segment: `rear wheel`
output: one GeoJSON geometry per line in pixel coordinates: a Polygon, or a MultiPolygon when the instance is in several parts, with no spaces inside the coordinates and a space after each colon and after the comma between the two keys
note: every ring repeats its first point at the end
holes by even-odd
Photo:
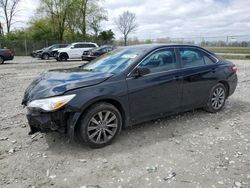
{"type": "Polygon", "coordinates": [[[110,144],[120,132],[121,131],[122,123],[122,118],[120,113],[118,109],[114,106],[108,103],[99,103],[94,105],[83,115],[78,127],[78,135],[83,142],[87,143],[90,147],[97,148],[103,147],[110,144]]]}
{"type": "Polygon", "coordinates": [[[2,58],[0,55],[0,64],[3,64],[4,62],[3,56],[2,58]]]}
{"type": "Polygon", "coordinates": [[[226,87],[223,84],[219,83],[217,85],[213,87],[210,93],[209,99],[205,108],[206,111],[213,113],[215,113],[219,111],[224,107],[226,99],[227,91],[226,87]]]}

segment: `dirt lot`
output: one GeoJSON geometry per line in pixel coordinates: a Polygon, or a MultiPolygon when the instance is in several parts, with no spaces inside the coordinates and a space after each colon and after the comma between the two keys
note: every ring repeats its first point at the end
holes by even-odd
{"type": "Polygon", "coordinates": [[[250,187],[250,61],[234,61],[239,69],[239,84],[236,93],[227,101],[225,109],[217,114],[210,114],[200,110],[142,124],[123,131],[116,141],[111,145],[102,149],[94,150],[76,143],[68,143],[66,138],[56,133],[50,134],[37,134],[33,136],[28,136],[29,129],[25,115],[25,109],[20,105],[24,90],[36,75],[45,70],[66,67],[72,67],[83,63],[79,61],[62,63],[52,62],[45,63],[27,58],[18,58],[14,61],[0,66],[0,187],[10,188],[23,187],[61,187],[96,188],[108,188],[129,187],[133,188],[148,187],[156,188],[177,187],[250,187]]]}

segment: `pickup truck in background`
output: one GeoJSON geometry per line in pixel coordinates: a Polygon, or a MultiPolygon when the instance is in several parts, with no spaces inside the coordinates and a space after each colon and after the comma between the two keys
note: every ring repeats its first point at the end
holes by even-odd
{"type": "Polygon", "coordinates": [[[2,64],[6,61],[15,59],[14,58],[14,55],[12,51],[9,49],[0,49],[0,64],[2,64]]]}

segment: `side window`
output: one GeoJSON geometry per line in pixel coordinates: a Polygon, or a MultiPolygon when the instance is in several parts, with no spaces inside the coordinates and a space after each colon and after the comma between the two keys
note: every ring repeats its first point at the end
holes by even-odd
{"type": "Polygon", "coordinates": [[[88,44],[81,44],[81,48],[88,48],[88,44]]]}
{"type": "Polygon", "coordinates": [[[206,54],[204,52],[204,60],[206,65],[210,65],[215,63],[215,60],[211,60],[213,59],[211,58],[206,54]]]}
{"type": "Polygon", "coordinates": [[[105,53],[110,51],[110,49],[108,48],[103,48],[102,51],[103,52],[105,53]]]}
{"type": "Polygon", "coordinates": [[[93,44],[83,44],[83,48],[94,48],[97,47],[93,44]]]}
{"type": "Polygon", "coordinates": [[[67,46],[68,45],[60,45],[59,48],[63,48],[67,46]]]}
{"type": "Polygon", "coordinates": [[[214,62],[207,54],[200,50],[191,48],[180,48],[180,53],[181,59],[183,63],[183,67],[186,68],[196,67],[206,65],[213,64],[214,62]]]}
{"type": "Polygon", "coordinates": [[[112,51],[112,48],[107,48],[107,52],[108,52],[112,51]]]}
{"type": "Polygon", "coordinates": [[[89,47],[91,48],[95,48],[97,47],[93,44],[89,44],[88,48],[89,47]]]}
{"type": "Polygon", "coordinates": [[[82,44],[76,44],[75,43],[74,48],[82,48],[82,44]]]}
{"type": "Polygon", "coordinates": [[[138,66],[143,67],[150,69],[150,73],[153,73],[166,71],[170,70],[177,69],[177,63],[175,55],[174,49],[165,49],[155,52],[148,57],[138,66]]]}

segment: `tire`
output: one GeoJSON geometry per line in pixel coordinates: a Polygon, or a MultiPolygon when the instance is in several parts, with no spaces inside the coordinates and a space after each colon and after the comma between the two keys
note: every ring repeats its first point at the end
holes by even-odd
{"type": "Polygon", "coordinates": [[[60,57],[56,57],[56,59],[58,62],[62,61],[60,57]]]}
{"type": "Polygon", "coordinates": [[[3,64],[4,63],[4,59],[1,55],[0,57],[0,64],[3,64]]]}
{"type": "Polygon", "coordinates": [[[214,113],[218,112],[219,111],[224,107],[227,96],[227,90],[225,86],[223,84],[219,83],[213,87],[210,93],[208,101],[206,107],[204,108],[207,112],[214,113]]]}
{"type": "Polygon", "coordinates": [[[110,144],[116,137],[121,131],[122,125],[122,117],[119,111],[116,107],[111,104],[107,103],[98,103],[89,108],[86,113],[84,113],[79,122],[78,127],[77,133],[79,138],[81,142],[83,142],[93,148],[99,148],[104,147],[110,144]]]}
{"type": "Polygon", "coordinates": [[[49,60],[49,54],[46,53],[42,55],[42,59],[45,60],[49,60]]]}
{"type": "Polygon", "coordinates": [[[61,61],[67,61],[69,57],[67,53],[63,53],[58,55],[60,56],[58,57],[60,60],[61,61]]]}

